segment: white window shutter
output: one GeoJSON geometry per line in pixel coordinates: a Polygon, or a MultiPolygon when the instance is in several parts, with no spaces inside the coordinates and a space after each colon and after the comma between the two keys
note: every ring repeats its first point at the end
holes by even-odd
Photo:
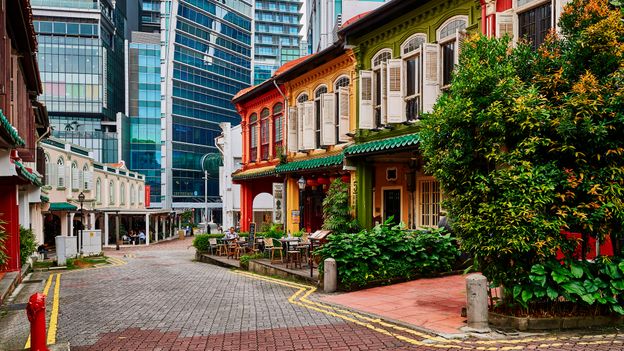
{"type": "Polygon", "coordinates": [[[359,129],[374,129],[373,98],[373,71],[364,70],[360,72],[360,86],[359,93],[360,97],[359,120],[359,129]]]}
{"type": "Polygon", "coordinates": [[[315,120],[314,115],[315,104],[314,101],[308,101],[303,104],[304,109],[303,130],[303,145],[302,149],[307,150],[311,150],[316,148],[315,144],[316,142],[315,120]]]}
{"type": "Polygon", "coordinates": [[[423,67],[421,71],[423,76],[422,90],[422,110],[426,113],[431,111],[439,95],[439,81],[438,77],[439,57],[439,44],[428,44],[423,44],[422,53],[423,51],[422,63],[423,67]]]}
{"type": "Polygon", "coordinates": [[[297,126],[298,130],[297,141],[297,148],[298,150],[302,150],[305,148],[303,147],[304,129],[305,109],[303,103],[298,103],[297,106],[297,119],[298,121],[297,126]]]}
{"type": "Polygon", "coordinates": [[[297,111],[297,107],[290,107],[288,117],[288,152],[297,152],[298,148],[298,134],[297,111]]]}
{"type": "Polygon", "coordinates": [[[340,87],[338,91],[338,97],[339,131],[339,142],[347,142],[351,139],[346,134],[350,132],[350,125],[349,110],[350,106],[349,97],[349,87],[340,87]]]}
{"type": "Polygon", "coordinates": [[[50,163],[48,167],[49,171],[49,175],[47,175],[48,181],[46,182],[48,186],[49,185],[54,186],[58,186],[58,166],[59,165],[50,163]]]}
{"type": "Polygon", "coordinates": [[[512,13],[496,13],[496,37],[501,38],[507,34],[513,41],[514,35],[514,25],[515,15],[512,13]]]}
{"type": "Polygon", "coordinates": [[[322,120],[321,131],[321,143],[323,146],[336,145],[336,95],[332,93],[326,93],[321,95],[322,120]]]}
{"type": "Polygon", "coordinates": [[[405,112],[403,96],[403,61],[400,59],[392,59],[388,61],[387,87],[388,85],[387,106],[387,123],[401,123],[406,121],[406,117],[405,112]]]}
{"type": "MultiPolygon", "coordinates": [[[[381,80],[381,124],[384,125],[388,124],[387,115],[388,91],[388,67],[386,61],[381,64],[380,78],[381,80]]],[[[381,126],[376,126],[379,127],[381,126]]]]}
{"type": "Polygon", "coordinates": [[[464,41],[467,36],[467,34],[465,30],[458,30],[456,33],[456,40],[455,45],[456,47],[454,51],[454,61],[455,65],[459,65],[459,54],[460,56],[462,46],[464,41]]]}
{"type": "Polygon", "coordinates": [[[85,183],[86,187],[85,190],[92,190],[92,179],[93,173],[89,171],[86,171],[84,175],[85,183]]]}
{"type": "Polygon", "coordinates": [[[72,189],[79,189],[80,187],[80,171],[76,168],[72,168],[71,171],[71,183],[72,189]]]}
{"type": "Polygon", "coordinates": [[[70,167],[69,165],[64,167],[63,183],[65,187],[69,188],[72,184],[71,183],[71,165],[70,167]]]}

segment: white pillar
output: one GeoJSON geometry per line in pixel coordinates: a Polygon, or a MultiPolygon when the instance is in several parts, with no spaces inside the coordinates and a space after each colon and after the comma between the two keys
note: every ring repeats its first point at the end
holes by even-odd
{"type": "Polygon", "coordinates": [[[150,216],[151,215],[147,214],[145,216],[145,223],[146,229],[145,227],[146,241],[146,245],[149,245],[150,239],[150,231],[149,233],[150,225],[150,216]]]}
{"type": "Polygon", "coordinates": [[[161,217],[157,216],[155,218],[155,226],[154,224],[155,230],[155,240],[156,244],[158,242],[160,218],[161,217]]]}
{"type": "Polygon", "coordinates": [[[107,212],[105,212],[104,215],[104,240],[105,245],[109,245],[109,217],[107,212]]]}
{"type": "Polygon", "coordinates": [[[162,228],[163,238],[165,239],[167,238],[166,223],[166,217],[163,217],[162,220],[162,228]]]}
{"type": "Polygon", "coordinates": [[[93,213],[90,213],[89,228],[94,230],[95,228],[95,221],[96,223],[95,213],[91,212],[93,213]]]}
{"type": "Polygon", "coordinates": [[[70,213],[69,224],[69,231],[68,236],[73,236],[73,231],[74,227],[73,225],[74,217],[75,213],[70,213]]]}

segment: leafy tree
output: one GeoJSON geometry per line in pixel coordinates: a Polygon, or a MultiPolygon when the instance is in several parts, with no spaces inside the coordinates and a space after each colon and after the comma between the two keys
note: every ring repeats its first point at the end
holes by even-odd
{"type": "Polygon", "coordinates": [[[624,82],[624,25],[621,12],[608,4],[607,0],[574,0],[564,11],[560,20],[561,36],[552,33],[536,51],[524,42],[511,49],[509,38],[493,39],[473,35],[463,45],[459,66],[449,91],[440,98],[433,112],[423,118],[422,147],[428,169],[441,183],[446,195],[446,206],[461,240],[464,251],[473,253],[478,268],[494,283],[510,287],[527,280],[533,265],[550,259],[560,249],[569,255],[577,244],[562,236],[560,230],[576,231],[602,239],[611,234],[614,243],[622,236],[624,180],[624,91],[620,88],[624,82]]]}
{"type": "Polygon", "coordinates": [[[31,229],[27,229],[20,225],[20,253],[21,265],[24,265],[28,259],[33,253],[37,251],[37,242],[34,234],[31,229]]]}
{"type": "Polygon", "coordinates": [[[332,231],[336,233],[353,233],[358,231],[358,225],[351,214],[351,208],[349,202],[349,192],[348,185],[339,178],[332,182],[323,201],[323,229],[332,231]]]}

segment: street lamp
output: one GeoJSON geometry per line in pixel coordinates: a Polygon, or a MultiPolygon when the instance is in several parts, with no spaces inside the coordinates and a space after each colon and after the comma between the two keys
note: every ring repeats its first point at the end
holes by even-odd
{"type": "Polygon", "coordinates": [[[80,192],[79,196],[78,194],[78,198],[80,205],[80,209],[81,221],[79,241],[79,252],[82,252],[83,236],[84,222],[83,203],[85,199],[85,196],[83,192],[80,192]]]}
{"type": "Polygon", "coordinates": [[[204,221],[207,232],[208,224],[207,226],[208,220],[208,190],[207,192],[208,184],[208,171],[206,168],[205,163],[206,157],[207,157],[211,154],[208,154],[210,153],[206,154],[202,157],[201,162],[202,169],[204,173],[204,186],[205,184],[204,195],[205,206],[204,213],[204,221]]]}
{"type": "Polygon", "coordinates": [[[299,222],[300,220],[299,227],[300,232],[303,228],[303,218],[304,206],[303,201],[304,193],[306,182],[303,176],[301,176],[297,183],[299,188],[299,222]]]}
{"type": "Polygon", "coordinates": [[[116,249],[117,251],[120,250],[119,241],[119,211],[117,210],[113,212],[115,212],[115,219],[116,227],[115,231],[116,235],[116,249]]]}

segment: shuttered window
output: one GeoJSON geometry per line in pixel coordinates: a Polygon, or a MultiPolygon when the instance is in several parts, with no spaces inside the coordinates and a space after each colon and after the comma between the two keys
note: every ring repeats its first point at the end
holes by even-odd
{"type": "Polygon", "coordinates": [[[544,40],[552,26],[551,19],[551,4],[547,3],[542,6],[538,7],[532,9],[518,14],[519,36],[529,41],[535,49],[544,42],[544,40]]]}
{"type": "Polygon", "coordinates": [[[256,162],[257,158],[258,136],[258,121],[257,114],[253,113],[250,117],[250,162],[256,162]]]}
{"type": "Polygon", "coordinates": [[[424,227],[436,227],[439,220],[441,197],[440,186],[438,182],[434,180],[422,180],[418,182],[419,197],[420,201],[419,206],[419,219],[420,221],[419,226],[424,227]]]}
{"type": "Polygon", "coordinates": [[[327,86],[321,86],[315,90],[314,111],[314,119],[315,141],[315,147],[313,148],[318,148],[321,144],[321,139],[322,113],[323,110],[321,104],[321,96],[327,92],[327,86]]]}
{"type": "Polygon", "coordinates": [[[273,157],[276,157],[278,149],[282,150],[283,144],[283,104],[278,102],[273,108],[273,135],[274,141],[272,147],[272,153],[273,157]]]}
{"type": "Polygon", "coordinates": [[[270,113],[268,108],[264,108],[261,113],[260,127],[261,147],[261,160],[268,160],[269,156],[269,117],[270,113]]]}
{"type": "Polygon", "coordinates": [[[334,83],[335,99],[335,117],[336,139],[336,144],[343,142],[349,141],[349,137],[345,134],[349,133],[349,87],[350,81],[348,77],[341,77],[334,83]]]}
{"type": "Polygon", "coordinates": [[[65,187],[65,169],[64,160],[61,156],[57,161],[57,165],[56,169],[57,175],[57,187],[65,187]]]}

